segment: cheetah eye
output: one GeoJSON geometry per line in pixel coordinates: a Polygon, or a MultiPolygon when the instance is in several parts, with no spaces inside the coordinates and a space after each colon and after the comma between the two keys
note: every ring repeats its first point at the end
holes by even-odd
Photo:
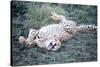
{"type": "Polygon", "coordinates": [[[36,36],[33,38],[36,39],[36,36]]]}

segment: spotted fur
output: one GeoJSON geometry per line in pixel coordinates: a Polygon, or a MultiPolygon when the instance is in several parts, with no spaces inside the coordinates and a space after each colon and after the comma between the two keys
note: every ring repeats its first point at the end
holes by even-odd
{"type": "Polygon", "coordinates": [[[54,14],[50,17],[55,21],[59,21],[59,23],[49,25],[42,27],[38,30],[32,29],[29,30],[29,34],[27,40],[25,41],[29,44],[34,44],[35,42],[38,46],[42,48],[46,48],[48,50],[56,51],[57,50],[61,47],[61,43],[66,40],[72,38],[76,34],[80,32],[91,31],[96,30],[96,26],[92,25],[82,25],[78,26],[74,21],[68,20],[63,16],[61,15],[54,14]]]}

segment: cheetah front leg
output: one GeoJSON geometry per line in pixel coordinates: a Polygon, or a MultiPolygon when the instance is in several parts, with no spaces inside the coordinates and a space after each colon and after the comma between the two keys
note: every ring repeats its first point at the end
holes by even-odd
{"type": "Polygon", "coordinates": [[[30,28],[29,33],[27,38],[24,38],[24,36],[19,36],[19,42],[21,45],[25,45],[26,44],[29,46],[34,46],[36,44],[35,41],[36,37],[38,33],[38,30],[32,29],[31,30],[30,28]]]}

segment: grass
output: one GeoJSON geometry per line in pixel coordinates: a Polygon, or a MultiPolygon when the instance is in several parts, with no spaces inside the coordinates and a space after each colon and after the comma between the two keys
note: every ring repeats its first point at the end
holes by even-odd
{"type": "Polygon", "coordinates": [[[54,23],[49,17],[50,16],[50,12],[53,11],[57,12],[59,14],[65,15],[67,19],[70,19],[75,21],[76,23],[81,24],[92,24],[97,25],[97,15],[96,10],[97,12],[96,6],[82,5],[84,6],[80,5],[63,4],[49,3],[44,3],[32,2],[16,1],[12,3],[12,10],[14,9],[15,11],[16,12],[12,12],[12,54],[11,56],[12,62],[11,62],[13,66],[28,65],[35,65],[42,64],[40,65],[47,64],[53,64],[64,63],[81,62],[97,61],[97,34],[95,33],[92,34],[82,33],[78,35],[77,35],[71,39],[67,40],[68,41],[63,42],[61,48],[57,51],[48,51],[45,49],[34,46],[36,47],[33,47],[21,46],[18,41],[18,37],[21,35],[22,35],[26,37],[28,36],[28,32],[29,28],[39,29],[41,27],[45,25],[48,25],[54,23]],[[17,11],[21,8],[18,7],[22,7],[22,6],[24,7],[20,10],[22,11],[17,11]],[[23,14],[24,10],[26,12],[23,14]],[[13,8],[13,7],[17,7],[15,8],[13,8]],[[27,10],[26,8],[27,6],[27,10]]]}

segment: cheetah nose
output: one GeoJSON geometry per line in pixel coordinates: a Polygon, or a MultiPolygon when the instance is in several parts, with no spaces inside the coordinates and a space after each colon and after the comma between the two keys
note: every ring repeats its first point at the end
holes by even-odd
{"type": "Polygon", "coordinates": [[[56,48],[54,47],[58,45],[56,44],[54,44],[53,46],[52,41],[49,45],[50,48],[51,46],[51,49],[56,48]]]}
{"type": "Polygon", "coordinates": [[[56,47],[54,46],[52,46],[52,49],[56,47]]]}

